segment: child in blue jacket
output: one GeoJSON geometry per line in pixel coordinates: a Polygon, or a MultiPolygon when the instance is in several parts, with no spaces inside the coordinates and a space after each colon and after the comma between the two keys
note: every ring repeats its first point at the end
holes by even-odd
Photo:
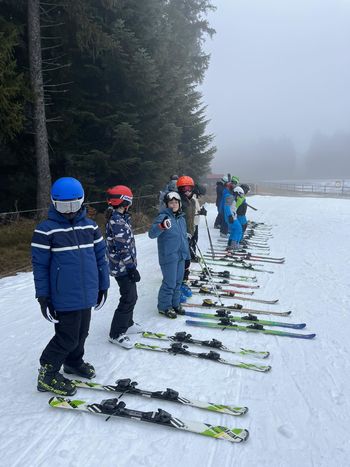
{"type": "Polygon", "coordinates": [[[236,197],[237,193],[233,191],[235,190],[232,184],[228,184],[224,191],[223,197],[224,215],[225,221],[228,226],[229,237],[227,247],[228,251],[237,249],[240,247],[239,243],[242,237],[242,227],[240,223],[237,218],[236,205],[236,197]]]}
{"type": "Polygon", "coordinates": [[[185,261],[190,259],[190,255],[187,237],[187,230],[185,216],[181,210],[181,199],[179,193],[175,192],[170,192],[165,195],[164,200],[166,208],[158,214],[149,231],[149,238],[157,238],[159,263],[163,274],[163,279],[158,296],[158,312],[170,318],[177,318],[177,313],[181,313],[180,296],[181,294],[180,289],[184,275],[185,261]]]}
{"type": "Polygon", "coordinates": [[[54,183],[51,190],[52,205],[49,210],[48,219],[40,223],[35,229],[31,243],[33,271],[36,293],[44,318],[55,324],[55,334],[44,350],[40,358],[40,367],[37,387],[39,391],[49,391],[62,395],[73,395],[76,391],[75,385],[58,371],[63,364],[65,373],[91,378],[95,376],[94,367],[83,360],[85,341],[88,335],[92,307],[100,308],[106,299],[109,286],[108,264],[105,255],[105,243],[98,227],[94,221],[86,217],[86,210],[82,206],[84,199],[84,191],[79,181],[65,176],[54,183]]]}

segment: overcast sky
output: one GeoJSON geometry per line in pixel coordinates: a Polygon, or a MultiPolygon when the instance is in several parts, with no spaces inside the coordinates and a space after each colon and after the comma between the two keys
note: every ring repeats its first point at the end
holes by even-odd
{"type": "Polygon", "coordinates": [[[212,0],[218,9],[209,16],[210,23],[216,30],[215,36],[206,42],[206,48],[211,54],[210,66],[202,87],[204,102],[208,105],[207,114],[211,121],[208,130],[216,135],[215,143],[218,149],[213,165],[213,170],[223,170],[224,160],[230,152],[230,146],[242,144],[254,144],[262,138],[290,138],[299,154],[306,151],[315,132],[330,135],[338,131],[350,131],[350,0],[212,0]]]}

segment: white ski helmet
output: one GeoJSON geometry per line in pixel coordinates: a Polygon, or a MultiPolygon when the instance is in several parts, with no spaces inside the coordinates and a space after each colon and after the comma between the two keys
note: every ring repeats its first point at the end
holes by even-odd
{"type": "Polygon", "coordinates": [[[178,192],[172,191],[167,193],[166,193],[164,197],[164,203],[167,205],[169,201],[173,200],[174,199],[178,201],[179,203],[180,209],[181,207],[181,198],[178,192]]]}
{"type": "Polygon", "coordinates": [[[244,194],[245,194],[243,189],[239,186],[235,187],[233,191],[239,195],[240,196],[244,196],[244,194]]]}

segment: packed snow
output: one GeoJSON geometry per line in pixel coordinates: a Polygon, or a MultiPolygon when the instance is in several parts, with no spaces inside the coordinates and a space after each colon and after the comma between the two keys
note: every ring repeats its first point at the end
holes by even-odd
{"type": "MultiPolygon", "coordinates": [[[[51,394],[37,392],[36,383],[39,355],[53,334],[53,326],[43,319],[34,296],[33,276],[29,272],[0,280],[1,378],[1,425],[0,464],[6,466],[96,466],[195,467],[200,466],[243,467],[348,466],[350,450],[349,424],[350,402],[350,349],[349,345],[350,261],[349,235],[350,227],[350,201],[337,199],[266,197],[254,196],[247,201],[259,210],[248,212],[250,219],[271,225],[273,236],[269,241],[272,256],[286,256],[286,263],[281,265],[269,264],[263,267],[273,270],[275,274],[256,273],[261,289],[254,294],[255,298],[280,299],[278,304],[269,306],[240,301],[247,307],[277,311],[293,310],[290,317],[277,320],[308,323],[304,333],[315,332],[317,337],[311,341],[259,334],[187,327],[183,316],[172,321],[159,315],[156,310],[158,289],[161,281],[156,242],[144,234],[136,236],[139,266],[142,280],[138,286],[139,297],[134,318],[148,330],[173,334],[177,331],[186,331],[201,339],[217,338],[230,347],[243,347],[272,352],[268,360],[259,360],[221,352],[225,359],[272,364],[272,372],[262,373],[221,365],[215,362],[134,349],[124,350],[107,341],[109,326],[119,297],[117,284],[113,280],[107,302],[101,310],[94,312],[86,348],[85,360],[93,363],[97,373],[96,381],[111,385],[119,378],[137,380],[141,389],[159,390],[173,388],[189,398],[249,407],[249,412],[241,417],[211,413],[204,410],[125,394],[123,398],[129,408],[151,411],[161,407],[177,417],[231,427],[249,428],[250,436],[245,443],[233,444],[167,428],[135,421],[115,418],[105,422],[102,417],[51,408],[47,403],[51,394]]],[[[73,398],[96,402],[112,397],[110,393],[80,389],[73,398]]],[[[212,228],[216,212],[215,205],[209,205],[208,220],[213,241],[217,245],[218,231],[212,228]]],[[[205,223],[202,217],[199,243],[204,253],[209,245],[205,223]]],[[[166,346],[170,343],[136,337],[135,341],[166,346]]],[[[208,351],[204,347],[190,346],[193,351],[208,351]]],[[[189,302],[201,302],[201,297],[193,296],[189,302]]],[[[275,319],[265,314],[261,319],[275,319]]],[[[225,300],[232,305],[236,300],[225,300]]]]}

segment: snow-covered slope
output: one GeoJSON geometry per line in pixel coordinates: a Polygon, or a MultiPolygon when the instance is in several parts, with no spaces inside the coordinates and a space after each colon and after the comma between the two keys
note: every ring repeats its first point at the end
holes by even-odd
{"type": "MultiPolygon", "coordinates": [[[[39,355],[52,335],[52,326],[42,318],[34,294],[32,273],[25,273],[0,281],[1,426],[0,464],[6,466],[129,466],[180,466],[262,467],[349,466],[350,360],[349,334],[350,272],[349,234],[350,224],[350,200],[265,197],[252,197],[249,202],[258,208],[258,212],[249,211],[250,218],[273,225],[273,237],[269,242],[272,256],[287,256],[285,265],[267,265],[275,274],[257,273],[261,289],[255,293],[255,297],[280,299],[280,304],[270,306],[271,311],[293,309],[289,322],[307,322],[306,331],[317,332],[317,337],[310,341],[271,336],[185,327],[185,319],[169,320],[156,313],[157,293],[161,278],[157,260],[156,241],[149,240],[146,234],[136,236],[141,276],[135,317],[147,330],[171,333],[183,330],[201,338],[214,337],[233,347],[244,347],[271,351],[272,372],[266,374],[223,366],[213,362],[138,350],[126,351],[110,344],[107,339],[111,319],[118,300],[118,288],[113,281],[107,302],[103,309],[94,313],[86,346],[86,360],[94,364],[97,371],[96,382],[113,384],[116,379],[128,377],[138,381],[141,388],[159,390],[170,387],[191,398],[248,406],[249,413],[241,418],[217,414],[189,407],[127,395],[122,397],[129,407],[144,410],[165,409],[178,417],[250,429],[250,437],[246,443],[236,445],[129,420],[115,419],[105,422],[102,417],[55,410],[48,406],[49,394],[35,391],[39,355]]],[[[94,402],[110,397],[108,393],[95,392],[81,389],[74,397],[94,402]]],[[[200,246],[204,252],[209,245],[203,218],[200,230],[200,246]]],[[[214,206],[210,206],[208,220],[211,227],[216,214],[214,206]]],[[[210,229],[214,243],[218,236],[217,230],[210,229]]],[[[227,359],[237,359],[233,354],[222,354],[227,359]]],[[[143,338],[144,343],[158,343],[143,338]]],[[[243,359],[257,364],[257,359],[243,359]]]]}

